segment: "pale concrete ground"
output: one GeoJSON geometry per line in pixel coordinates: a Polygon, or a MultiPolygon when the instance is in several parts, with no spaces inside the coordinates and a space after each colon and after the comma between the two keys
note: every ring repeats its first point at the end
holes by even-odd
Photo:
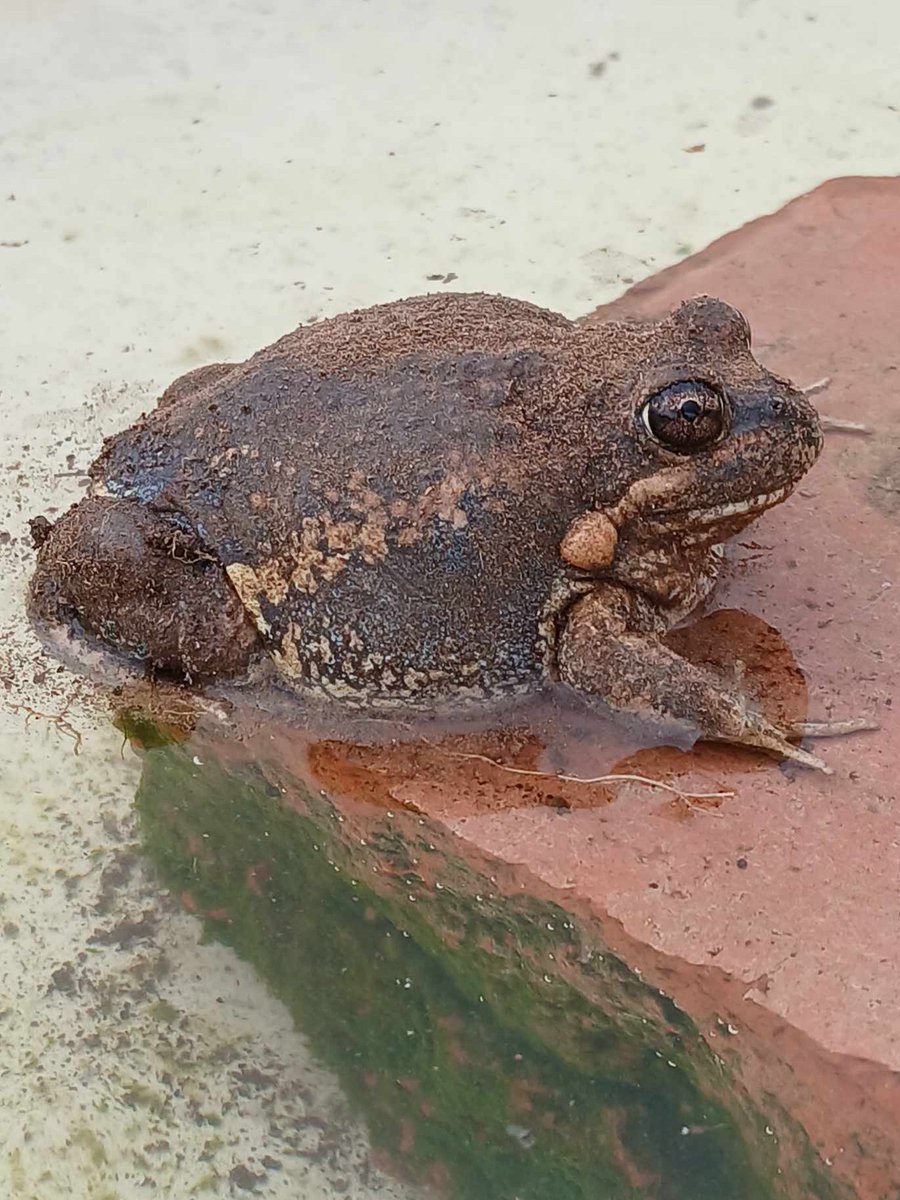
{"type": "Polygon", "coordinates": [[[204,3],[199,0],[4,0],[0,43],[0,404],[4,449],[0,482],[0,677],[7,691],[0,722],[0,1038],[0,1194],[16,1197],[137,1198],[155,1179],[157,1195],[181,1197],[204,1185],[217,1197],[241,1191],[241,1169],[264,1175],[255,1194],[268,1198],[328,1196],[339,1176],[355,1197],[401,1195],[401,1188],[366,1170],[365,1136],[343,1114],[334,1081],[307,1059],[282,1010],[225,950],[198,946],[195,922],[174,912],[128,853],[137,766],[108,728],[94,728],[80,687],[48,665],[21,621],[27,516],[66,505],[80,493],[76,471],[91,460],[103,435],[126,424],[173,375],[201,361],[242,357],[297,323],[361,304],[442,287],[504,291],[578,315],[727,230],[835,174],[896,174],[900,148],[900,7],[888,2],[782,4],[777,0],[638,0],[474,1],[346,0],[204,3]],[[274,1133],[306,1112],[327,1116],[340,1136],[340,1170],[316,1162],[314,1139],[289,1144],[274,1133]],[[65,728],[26,718],[24,705],[56,715],[69,699],[69,725],[85,733],[78,758],[65,728]],[[278,1075],[280,1086],[262,1096],[234,1083],[245,1063],[278,1075]],[[190,1044],[181,1079],[169,1078],[172,1012],[190,1044]],[[146,915],[143,935],[98,945],[90,937],[146,915]],[[201,1117],[209,1108],[222,1119],[213,1136],[201,1117]]]}

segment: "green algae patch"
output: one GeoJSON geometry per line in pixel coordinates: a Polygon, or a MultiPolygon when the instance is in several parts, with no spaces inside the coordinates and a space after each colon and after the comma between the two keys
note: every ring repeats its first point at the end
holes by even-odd
{"type": "Polygon", "coordinates": [[[121,710],[117,715],[114,724],[135,749],[151,750],[184,741],[184,732],[178,727],[155,720],[138,710],[121,710]]]}
{"type": "Polygon", "coordinates": [[[208,931],[252,963],[282,1000],[321,1061],[334,1069],[387,1167],[456,1200],[639,1200],[757,1200],[841,1196],[798,1129],[782,1116],[774,1136],[767,1114],[736,1084],[687,1016],[604,946],[598,932],[551,902],[521,893],[503,894],[487,864],[463,857],[460,844],[420,817],[337,805],[299,780],[276,770],[217,760],[208,743],[199,751],[169,742],[145,754],[137,801],[147,849],[167,883],[205,920],[208,931]]]}

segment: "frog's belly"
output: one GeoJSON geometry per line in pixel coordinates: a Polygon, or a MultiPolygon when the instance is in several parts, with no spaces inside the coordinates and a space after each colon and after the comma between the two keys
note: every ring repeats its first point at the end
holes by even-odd
{"type": "Polygon", "coordinates": [[[431,563],[428,571],[410,569],[393,572],[355,567],[310,589],[290,585],[276,604],[262,586],[259,571],[239,566],[228,567],[228,575],[253,618],[278,669],[292,686],[363,708],[461,706],[532,692],[545,679],[549,636],[545,618],[549,585],[542,571],[515,572],[500,592],[486,574],[456,576],[450,563],[431,563]]]}
{"type": "Polygon", "coordinates": [[[462,705],[528,692],[539,684],[543,675],[543,644],[537,623],[501,613],[490,634],[475,620],[454,620],[450,612],[436,605],[414,611],[384,603],[362,605],[350,615],[313,601],[307,604],[296,602],[280,637],[270,641],[271,653],[281,673],[295,685],[356,705],[424,708],[452,703],[462,705]]]}

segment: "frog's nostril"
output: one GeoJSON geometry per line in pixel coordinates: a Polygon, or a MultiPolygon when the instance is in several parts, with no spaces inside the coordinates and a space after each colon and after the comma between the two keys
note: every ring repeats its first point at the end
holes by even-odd
{"type": "Polygon", "coordinates": [[[770,410],[773,415],[778,416],[783,415],[787,407],[786,403],[783,399],[776,397],[772,397],[770,400],[770,410]]]}

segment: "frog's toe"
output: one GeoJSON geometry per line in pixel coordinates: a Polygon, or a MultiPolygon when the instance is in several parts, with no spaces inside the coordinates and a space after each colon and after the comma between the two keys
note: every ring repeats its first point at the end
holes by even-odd
{"type": "Polygon", "coordinates": [[[826,774],[831,774],[832,770],[822,759],[787,739],[791,736],[803,736],[794,726],[787,735],[760,714],[747,710],[746,721],[742,730],[727,739],[735,743],[762,750],[779,758],[793,761],[826,774]]]}

